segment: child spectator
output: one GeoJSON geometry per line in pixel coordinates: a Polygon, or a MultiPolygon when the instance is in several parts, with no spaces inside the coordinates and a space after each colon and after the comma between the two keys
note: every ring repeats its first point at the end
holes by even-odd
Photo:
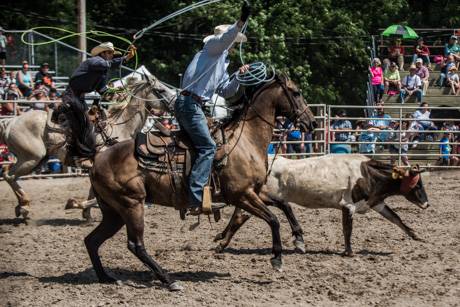
{"type": "Polygon", "coordinates": [[[413,56],[412,63],[414,65],[417,59],[417,58],[421,58],[423,62],[429,69],[431,65],[429,56],[430,54],[429,48],[424,44],[424,42],[423,38],[418,38],[417,43],[414,48],[415,48],[415,52],[413,56]]]}
{"type": "MultiPolygon", "coordinates": [[[[300,131],[300,129],[292,124],[291,123],[287,137],[287,141],[292,141],[297,142],[304,141],[304,133],[300,131]]],[[[305,153],[305,143],[301,142],[303,143],[287,143],[287,153],[305,153]]]]}
{"type": "Polygon", "coordinates": [[[452,35],[449,40],[449,42],[445,45],[444,52],[444,56],[447,57],[450,55],[452,55],[455,61],[460,61],[460,45],[458,44],[458,40],[457,36],[453,35],[452,35]]]}
{"type": "Polygon", "coordinates": [[[451,149],[450,145],[449,144],[449,134],[448,132],[444,132],[440,141],[440,147],[441,161],[441,165],[446,166],[450,165],[449,164],[449,160],[451,149]]]}
{"type": "MultiPolygon", "coordinates": [[[[5,94],[5,100],[11,100],[11,101],[20,99],[21,98],[20,93],[17,89],[17,87],[15,83],[11,83],[8,88],[8,89],[5,94]]],[[[13,102],[9,102],[7,103],[1,104],[1,106],[0,115],[5,116],[10,116],[14,115],[14,104],[13,102]]],[[[16,105],[16,114],[21,114],[21,112],[18,105],[17,107],[16,105]]]]}
{"type": "Polygon", "coordinates": [[[460,79],[458,74],[457,73],[457,68],[454,64],[453,66],[451,66],[447,75],[447,83],[451,88],[451,94],[454,95],[458,96],[460,93],[460,79]]]}
{"type": "Polygon", "coordinates": [[[423,64],[423,60],[420,58],[419,57],[416,61],[416,74],[420,77],[422,84],[422,92],[425,96],[429,85],[429,74],[430,76],[428,69],[423,64]]]}
{"type": "Polygon", "coordinates": [[[384,93],[387,94],[395,92],[399,92],[401,89],[401,82],[400,75],[395,62],[392,62],[389,67],[385,70],[384,77],[384,82],[385,88],[384,93]]]}
{"type": "Polygon", "coordinates": [[[27,61],[23,61],[22,65],[22,69],[18,72],[16,77],[17,81],[16,82],[20,90],[25,97],[29,97],[32,93],[33,85],[32,78],[29,71],[29,65],[27,61]]]}
{"type": "Polygon", "coordinates": [[[403,105],[405,102],[407,97],[414,95],[417,97],[417,101],[420,102],[422,101],[422,92],[421,87],[422,85],[420,77],[416,74],[416,70],[417,70],[416,66],[412,65],[411,66],[409,70],[409,75],[405,76],[402,81],[401,89],[400,94],[400,101],[403,105]]]}
{"type": "MultiPolygon", "coordinates": [[[[347,142],[351,141],[352,136],[350,131],[345,131],[341,132],[341,130],[351,130],[352,126],[351,122],[345,118],[347,115],[345,110],[339,110],[336,115],[336,119],[331,126],[331,130],[339,130],[334,132],[334,140],[337,141],[347,142]]],[[[331,153],[351,153],[351,146],[348,144],[331,144],[331,153]]]]}
{"type": "Polygon", "coordinates": [[[374,102],[375,103],[381,102],[383,94],[384,88],[383,72],[380,59],[376,58],[374,58],[372,62],[372,66],[369,69],[371,76],[371,83],[373,88],[374,102]]]}
{"type": "Polygon", "coordinates": [[[0,25],[0,64],[1,64],[3,69],[5,68],[6,60],[6,53],[7,39],[5,35],[3,33],[4,31],[2,27],[0,25]]]}
{"type": "Polygon", "coordinates": [[[399,67],[399,71],[404,71],[404,58],[405,50],[403,46],[401,45],[402,41],[401,38],[398,38],[394,40],[394,44],[388,48],[389,60],[392,62],[397,62],[399,67]]]}

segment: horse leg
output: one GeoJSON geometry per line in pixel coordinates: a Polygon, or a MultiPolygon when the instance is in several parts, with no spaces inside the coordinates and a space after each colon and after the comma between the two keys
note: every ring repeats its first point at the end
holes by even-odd
{"type": "Polygon", "coordinates": [[[349,208],[345,206],[343,207],[342,208],[342,220],[343,232],[345,244],[345,250],[343,254],[345,256],[352,257],[353,253],[351,245],[351,239],[353,223],[353,211],[349,208]]]}
{"type": "Polygon", "coordinates": [[[294,239],[293,243],[296,251],[301,253],[305,253],[306,251],[305,245],[303,237],[303,231],[289,203],[283,201],[269,196],[264,193],[260,194],[262,200],[268,205],[274,206],[282,210],[286,217],[290,225],[294,239]]]}
{"type": "Polygon", "coordinates": [[[111,238],[114,234],[118,232],[124,224],[124,222],[120,215],[113,210],[104,205],[101,205],[102,212],[103,216],[102,220],[98,226],[86,237],[84,241],[94,269],[99,280],[99,282],[104,283],[114,282],[117,280],[108,275],[105,271],[102,265],[98,252],[99,248],[107,239],[111,238]]]}
{"type": "Polygon", "coordinates": [[[274,256],[271,260],[272,267],[278,271],[282,271],[282,246],[280,232],[280,225],[278,220],[276,216],[271,212],[263,201],[259,197],[254,191],[250,190],[245,194],[245,198],[242,202],[238,203],[238,207],[244,210],[253,215],[262,219],[268,223],[271,229],[272,233],[273,248],[272,249],[274,256]]]}
{"type": "Polygon", "coordinates": [[[221,240],[225,240],[219,244],[216,248],[216,252],[221,252],[227,247],[231,240],[233,236],[239,229],[251,216],[243,213],[240,208],[236,208],[229,222],[223,232],[215,236],[214,242],[221,240]]]}
{"type": "Polygon", "coordinates": [[[96,203],[97,205],[97,201],[95,198],[95,194],[93,188],[91,187],[88,194],[87,201],[82,204],[83,209],[82,213],[82,217],[89,223],[93,221],[93,219],[91,215],[91,209],[96,203]],[[94,199],[96,202],[95,204],[93,201],[94,199]]]}
{"type": "Polygon", "coordinates": [[[14,192],[18,200],[18,204],[15,208],[16,217],[22,216],[25,221],[29,213],[30,205],[30,199],[28,195],[20,185],[18,184],[17,179],[21,176],[32,173],[32,171],[41,161],[39,158],[35,159],[23,160],[18,157],[18,160],[8,172],[4,173],[3,177],[10,186],[14,192]]]}
{"type": "Polygon", "coordinates": [[[154,274],[161,282],[167,286],[170,291],[179,291],[183,290],[182,286],[178,282],[174,282],[164,270],[153,259],[146,251],[143,238],[144,232],[144,207],[142,203],[138,203],[136,207],[132,206],[126,211],[126,215],[124,217],[126,222],[128,241],[128,249],[142,262],[149,268],[151,269],[154,274]]]}

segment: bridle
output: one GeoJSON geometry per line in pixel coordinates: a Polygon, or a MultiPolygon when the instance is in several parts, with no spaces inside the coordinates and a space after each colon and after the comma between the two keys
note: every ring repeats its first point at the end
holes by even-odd
{"type": "MultiPolygon", "coordinates": [[[[290,122],[295,123],[302,115],[308,111],[308,106],[304,104],[304,108],[301,110],[298,109],[295,99],[292,94],[291,90],[288,89],[287,84],[287,76],[283,81],[277,74],[272,82],[266,84],[259,89],[253,96],[250,101],[248,108],[252,108],[257,116],[260,118],[271,127],[275,129],[276,126],[266,119],[258,112],[256,108],[253,107],[253,103],[256,99],[265,89],[274,84],[277,83],[282,87],[283,92],[287,98],[290,105],[291,110],[294,110],[294,114],[290,116],[287,116],[290,122]]],[[[297,92],[299,95],[301,93],[297,92]]]]}

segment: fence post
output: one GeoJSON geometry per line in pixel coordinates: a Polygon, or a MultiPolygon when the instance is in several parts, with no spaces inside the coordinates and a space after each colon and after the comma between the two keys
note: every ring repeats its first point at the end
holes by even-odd
{"type": "Polygon", "coordinates": [[[331,128],[330,130],[331,124],[331,115],[332,117],[331,109],[331,105],[328,105],[327,123],[327,127],[324,127],[325,131],[325,141],[327,145],[327,150],[326,154],[330,154],[331,152],[330,148],[331,146],[330,142],[331,142],[330,138],[331,128]]]}
{"type": "Polygon", "coordinates": [[[399,142],[398,159],[398,166],[401,166],[402,158],[401,160],[402,146],[402,106],[400,106],[399,109],[399,123],[400,121],[399,128],[399,142]]]}
{"type": "Polygon", "coordinates": [[[54,43],[54,58],[55,66],[54,71],[55,69],[55,74],[56,76],[60,75],[58,73],[58,52],[57,43],[54,43]]]}

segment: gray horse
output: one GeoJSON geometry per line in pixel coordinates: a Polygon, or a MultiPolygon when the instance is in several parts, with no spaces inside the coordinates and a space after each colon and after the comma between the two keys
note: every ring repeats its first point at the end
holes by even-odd
{"type": "MultiPolygon", "coordinates": [[[[18,204],[15,209],[16,217],[22,216],[25,220],[29,214],[30,204],[30,198],[16,180],[20,177],[29,174],[45,159],[51,155],[56,156],[63,162],[66,155],[66,125],[58,125],[51,122],[51,114],[43,111],[33,110],[19,116],[0,120],[0,143],[6,144],[8,148],[16,157],[17,161],[9,170],[4,172],[3,177],[13,190],[18,200],[18,204]]],[[[104,129],[107,135],[120,141],[133,138],[144,126],[148,115],[147,109],[160,112],[170,109],[173,104],[175,92],[153,77],[147,77],[146,81],[139,81],[129,86],[133,96],[129,95],[121,98],[121,102],[110,107],[108,113],[106,124],[104,129]]],[[[102,137],[99,133],[97,136],[98,144],[103,145],[102,137]]]]}

